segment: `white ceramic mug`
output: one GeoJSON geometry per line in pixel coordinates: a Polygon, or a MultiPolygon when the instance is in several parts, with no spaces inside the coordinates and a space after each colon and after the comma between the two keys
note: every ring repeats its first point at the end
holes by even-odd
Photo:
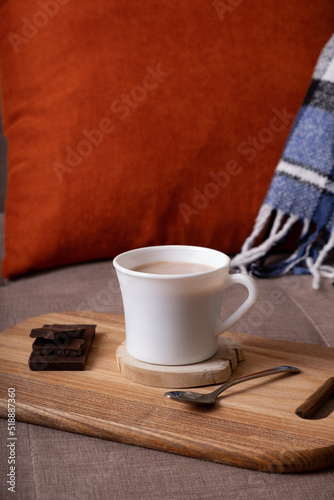
{"type": "Polygon", "coordinates": [[[172,245],[141,248],[120,254],[113,261],[121,289],[125,317],[126,347],[129,354],[140,361],[164,365],[184,365],[203,361],[214,355],[218,348],[218,335],[227,330],[245,314],[257,301],[257,286],[251,276],[240,274],[229,274],[230,257],[213,249],[192,246],[172,245]],[[146,264],[162,261],[173,262],[198,263],[210,266],[211,270],[190,274],[155,274],[133,270],[133,268],[146,264]],[[226,288],[235,283],[240,283],[248,289],[248,297],[239,308],[226,319],[222,320],[220,316],[222,301],[222,293],[226,288]]]}

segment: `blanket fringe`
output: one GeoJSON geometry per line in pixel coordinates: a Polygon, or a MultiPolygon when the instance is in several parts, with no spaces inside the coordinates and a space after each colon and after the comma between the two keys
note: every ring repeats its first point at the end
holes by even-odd
{"type": "Polygon", "coordinates": [[[289,257],[277,264],[270,265],[265,267],[262,261],[259,266],[258,261],[265,258],[271,249],[284,240],[289,233],[291,228],[300,219],[296,216],[292,215],[285,217],[285,213],[281,210],[277,210],[269,234],[264,241],[257,246],[253,246],[255,241],[264,229],[273,215],[273,208],[265,203],[261,208],[256,219],[252,233],[245,241],[240,253],[233,258],[231,262],[232,268],[240,270],[242,272],[249,272],[255,275],[264,277],[283,275],[293,271],[297,274],[310,273],[313,277],[313,281],[312,285],[314,289],[319,289],[322,277],[330,278],[334,278],[334,267],[322,263],[334,247],[334,226],[332,229],[327,242],[323,242],[323,247],[317,252],[314,251],[314,246],[319,237],[319,230],[311,231],[310,227],[311,225],[308,219],[303,220],[302,230],[297,248],[289,257]]]}
{"type": "Polygon", "coordinates": [[[320,285],[321,277],[330,278],[334,278],[334,267],[327,265],[322,265],[322,263],[327,256],[331,249],[334,248],[334,227],[328,241],[324,246],[320,252],[315,262],[314,263],[310,257],[306,257],[306,263],[310,272],[313,276],[313,289],[319,289],[320,285]]]}

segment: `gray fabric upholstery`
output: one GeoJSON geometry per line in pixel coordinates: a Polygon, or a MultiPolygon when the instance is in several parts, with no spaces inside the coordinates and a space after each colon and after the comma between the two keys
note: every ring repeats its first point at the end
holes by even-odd
{"type": "MultiPolygon", "coordinates": [[[[0,498],[14,498],[22,500],[134,500],[160,500],[231,499],[235,500],[282,499],[290,498],[298,500],[330,499],[334,497],[334,470],[303,474],[281,475],[251,471],[99,439],[74,434],[23,423],[17,423],[17,482],[15,495],[7,491],[6,478],[7,462],[4,437],[1,442],[2,450],[0,454],[1,487],[0,498]]],[[[111,261],[105,261],[66,267],[22,277],[16,280],[4,281],[0,289],[0,331],[29,317],[48,312],[80,309],[99,310],[114,313],[122,313],[122,303],[118,285],[111,261]]],[[[259,280],[260,297],[258,304],[249,315],[235,326],[234,331],[330,346],[334,346],[333,323],[333,308],[334,288],[329,280],[324,282],[321,291],[312,291],[310,276],[295,277],[290,276],[273,280],[259,280]]],[[[242,299],[243,290],[236,286],[227,295],[223,310],[227,313],[242,299]]],[[[1,435],[6,436],[7,421],[0,418],[1,435]]]]}

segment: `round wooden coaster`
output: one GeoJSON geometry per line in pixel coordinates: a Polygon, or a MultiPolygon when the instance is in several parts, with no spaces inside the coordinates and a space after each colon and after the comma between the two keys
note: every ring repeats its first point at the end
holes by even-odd
{"type": "Polygon", "coordinates": [[[117,349],[116,356],[118,369],[124,376],[124,377],[140,384],[165,388],[174,388],[197,387],[222,383],[228,380],[240,361],[244,360],[244,354],[242,345],[238,342],[228,338],[220,337],[218,350],[216,354],[208,360],[195,364],[180,366],[173,366],[157,365],[151,364],[137,360],[128,354],[124,341],[117,349]]]}

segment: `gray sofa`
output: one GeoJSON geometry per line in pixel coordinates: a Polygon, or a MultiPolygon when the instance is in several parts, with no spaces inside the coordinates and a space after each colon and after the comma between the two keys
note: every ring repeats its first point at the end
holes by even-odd
{"type": "MultiPolygon", "coordinates": [[[[6,445],[4,436],[1,442],[2,450],[0,454],[1,485],[0,498],[13,498],[25,500],[125,500],[140,499],[147,500],[242,499],[334,499],[334,469],[311,473],[283,475],[253,471],[85,436],[18,422],[17,427],[18,446],[17,451],[17,481],[15,494],[8,492],[6,483],[7,455],[3,451],[6,445]]],[[[102,261],[65,267],[28,275],[12,280],[2,280],[0,288],[0,332],[27,318],[44,313],[71,310],[95,310],[122,314],[122,304],[118,284],[111,261],[102,261]]],[[[288,276],[273,280],[258,280],[260,294],[258,303],[251,313],[236,325],[233,331],[334,347],[333,322],[333,308],[334,288],[329,280],[323,282],[320,291],[313,291],[310,276],[288,276]]],[[[0,174],[2,211],[5,191],[5,143],[2,138],[1,147],[2,154],[0,174]]],[[[228,296],[226,309],[233,308],[238,301],[239,288],[235,287],[228,296]]],[[[3,212],[0,221],[1,259],[3,255],[3,212]]],[[[1,418],[1,435],[6,436],[7,421],[1,418]]]]}

